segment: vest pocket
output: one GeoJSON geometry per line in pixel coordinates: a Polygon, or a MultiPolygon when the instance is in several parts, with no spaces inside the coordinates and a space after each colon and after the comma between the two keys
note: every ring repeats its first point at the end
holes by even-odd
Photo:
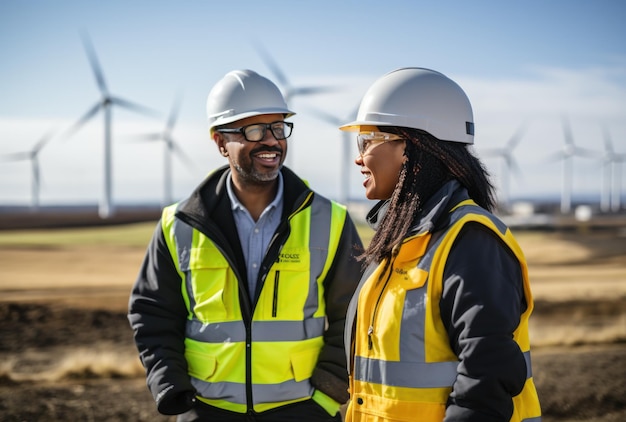
{"type": "Polygon", "coordinates": [[[265,281],[255,311],[255,316],[260,319],[302,320],[303,316],[303,310],[310,294],[317,294],[316,285],[312,285],[309,264],[310,256],[309,251],[301,248],[284,248],[277,262],[273,263],[265,281]]]}
{"type": "Polygon", "coordinates": [[[229,319],[228,310],[239,309],[237,292],[238,286],[226,260],[215,247],[204,247],[202,248],[192,248],[189,266],[191,277],[187,281],[189,294],[192,296],[195,307],[194,312],[200,320],[208,322],[229,319]]]}
{"type": "Polygon", "coordinates": [[[319,352],[319,347],[314,349],[304,350],[291,355],[291,364],[295,381],[298,382],[310,378],[318,358],[319,352]]]}
{"type": "Polygon", "coordinates": [[[445,404],[441,403],[421,402],[417,401],[411,402],[366,394],[357,394],[352,397],[349,410],[351,414],[351,420],[365,422],[410,422],[418,420],[421,421],[443,421],[445,414],[445,404]]]}
{"type": "Polygon", "coordinates": [[[200,380],[208,380],[214,373],[216,369],[216,365],[217,361],[215,357],[207,354],[187,349],[185,352],[185,357],[187,361],[189,375],[200,380]]]}

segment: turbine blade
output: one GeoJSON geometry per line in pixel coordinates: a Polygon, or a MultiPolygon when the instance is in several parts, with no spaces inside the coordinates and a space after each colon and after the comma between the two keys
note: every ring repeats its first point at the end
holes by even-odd
{"type": "Polygon", "coordinates": [[[602,128],[604,144],[606,152],[609,157],[613,155],[614,154],[614,150],[612,141],[611,136],[607,127],[603,126],[602,128]]]}
{"type": "Polygon", "coordinates": [[[596,151],[585,148],[579,147],[574,147],[572,154],[573,155],[581,157],[590,158],[601,158],[603,154],[596,151]]]}
{"type": "Polygon", "coordinates": [[[81,35],[82,40],[88,59],[96,80],[99,89],[103,96],[108,96],[108,91],[103,72],[98,60],[95,50],[89,36],[86,31],[83,31],[81,35]]]}
{"type": "Polygon", "coordinates": [[[488,157],[501,156],[506,157],[507,155],[503,149],[499,148],[489,148],[487,149],[483,149],[479,150],[479,153],[483,156],[488,157]]]}
{"type": "Polygon", "coordinates": [[[546,161],[550,162],[559,161],[564,159],[567,158],[568,155],[566,154],[562,151],[558,151],[556,152],[551,154],[546,157],[546,161]]]}
{"type": "Polygon", "coordinates": [[[314,115],[320,119],[332,125],[339,126],[344,122],[335,116],[322,110],[315,108],[308,107],[307,110],[310,114],[314,115]]]}
{"type": "Polygon", "coordinates": [[[12,153],[0,155],[0,161],[2,162],[21,161],[25,160],[30,159],[32,153],[28,152],[15,152],[17,153],[12,153]]]}
{"type": "Polygon", "coordinates": [[[180,108],[182,101],[182,94],[178,94],[175,99],[171,109],[169,117],[166,124],[166,130],[171,133],[177,121],[180,108]]]}
{"type": "Polygon", "coordinates": [[[255,43],[256,50],[261,57],[265,64],[270,70],[276,78],[280,84],[286,87],[290,85],[285,75],[279,67],[271,55],[267,51],[260,43],[255,43]]]}
{"type": "Polygon", "coordinates": [[[101,103],[98,103],[91,108],[75,123],[68,129],[65,132],[62,136],[63,139],[66,139],[70,137],[80,129],[84,124],[95,116],[102,106],[101,103]]]}
{"type": "Polygon", "coordinates": [[[44,134],[33,148],[33,152],[36,154],[52,139],[53,135],[53,131],[51,130],[44,134]]]}
{"type": "Polygon", "coordinates": [[[566,145],[574,146],[573,136],[571,130],[571,126],[567,117],[563,117],[562,119],[562,123],[564,135],[564,140],[566,145]]]}
{"type": "Polygon", "coordinates": [[[513,135],[509,140],[507,144],[508,148],[512,150],[518,145],[526,131],[527,131],[528,124],[527,122],[523,122],[517,129],[515,133],[513,135]]]}
{"type": "Polygon", "coordinates": [[[293,96],[299,95],[299,96],[320,94],[323,93],[334,92],[338,91],[338,88],[332,87],[325,87],[319,86],[321,87],[303,87],[295,88],[291,90],[290,95],[293,96]]]}
{"type": "Polygon", "coordinates": [[[160,117],[161,113],[146,106],[141,105],[119,97],[110,97],[111,103],[138,113],[155,117],[160,117]]]}
{"type": "Polygon", "coordinates": [[[358,112],[360,108],[360,104],[357,104],[347,117],[347,120],[352,121],[352,120],[356,120],[358,113],[358,112]]]}
{"type": "Polygon", "coordinates": [[[133,137],[133,139],[127,141],[133,143],[138,143],[153,142],[160,141],[164,138],[162,133],[151,133],[149,134],[137,135],[133,137]]]}
{"type": "Polygon", "coordinates": [[[195,169],[195,165],[191,159],[178,144],[177,142],[170,138],[170,143],[169,141],[168,145],[175,155],[177,155],[180,160],[189,167],[195,169]]]}

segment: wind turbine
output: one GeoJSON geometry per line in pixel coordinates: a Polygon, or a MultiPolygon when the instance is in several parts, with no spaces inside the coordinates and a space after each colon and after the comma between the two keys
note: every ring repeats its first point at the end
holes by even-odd
{"type": "Polygon", "coordinates": [[[116,106],[143,114],[152,115],[157,115],[157,113],[149,108],[132,102],[117,96],[110,94],[101,67],[97,58],[95,50],[87,34],[83,33],[82,39],[84,47],[100,92],[101,98],[65,133],[65,137],[70,137],[99,112],[102,111],[104,119],[104,152],[103,156],[104,162],[104,189],[102,198],[99,204],[99,214],[101,218],[108,218],[114,214],[114,206],[112,202],[112,148],[111,127],[112,107],[116,106]]]}
{"type": "Polygon", "coordinates": [[[574,143],[570,125],[567,119],[563,117],[562,122],[564,137],[564,145],[562,149],[549,157],[553,160],[563,160],[562,186],[561,199],[561,213],[566,214],[570,212],[571,208],[571,197],[573,174],[573,159],[575,156],[584,157],[596,157],[598,154],[593,151],[576,146],[574,143]]]}
{"type": "MultiPolygon", "coordinates": [[[[355,135],[350,132],[342,131],[342,143],[341,147],[342,153],[341,163],[340,190],[339,202],[347,206],[349,199],[350,174],[349,169],[351,159],[350,155],[351,147],[350,138],[355,135]]],[[[322,120],[334,126],[338,130],[339,127],[349,121],[355,120],[358,110],[358,105],[345,119],[341,119],[329,113],[327,113],[321,110],[309,108],[309,112],[315,115],[322,120]]]]}
{"type": "Polygon", "coordinates": [[[602,157],[603,167],[603,187],[601,201],[601,210],[607,212],[609,209],[615,212],[620,210],[621,190],[621,164],[626,161],[626,154],[617,154],[614,150],[610,134],[607,128],[603,126],[604,149],[604,153],[602,157]]]}
{"type": "Polygon", "coordinates": [[[20,161],[31,160],[31,166],[32,176],[31,185],[31,205],[33,209],[37,209],[39,206],[39,198],[41,182],[39,159],[39,154],[43,148],[53,137],[52,132],[48,132],[37,142],[31,150],[7,154],[0,156],[0,161],[8,162],[11,161],[20,161]]]}
{"type": "MultiPolygon", "coordinates": [[[[291,107],[291,102],[294,97],[299,96],[307,96],[336,91],[338,88],[325,86],[293,86],[289,81],[285,74],[278,65],[271,55],[258,43],[256,43],[256,49],[264,62],[278,82],[278,84],[284,97],[288,107],[291,107]]],[[[289,163],[293,163],[293,153],[288,156],[289,163]]],[[[292,134],[290,145],[294,145],[292,134]]]]}
{"type": "Polygon", "coordinates": [[[513,155],[513,151],[520,141],[527,128],[527,124],[523,123],[506,143],[504,147],[498,148],[489,148],[482,150],[482,155],[486,157],[502,157],[501,183],[502,199],[505,209],[508,209],[510,200],[510,174],[512,173],[517,176],[521,175],[521,171],[513,155]]]}
{"type": "Polygon", "coordinates": [[[293,86],[289,81],[285,74],[278,65],[271,55],[261,45],[257,43],[256,46],[257,51],[266,65],[277,80],[280,88],[287,104],[289,106],[293,97],[300,96],[306,96],[336,91],[337,87],[321,86],[293,86]]]}
{"type": "Polygon", "coordinates": [[[162,131],[145,135],[141,137],[144,141],[152,142],[159,141],[164,142],[164,179],[163,205],[170,205],[173,201],[173,195],[172,157],[175,153],[188,167],[194,167],[193,162],[174,139],[172,133],[177,120],[181,102],[181,96],[179,95],[175,99],[165,125],[162,131]]]}

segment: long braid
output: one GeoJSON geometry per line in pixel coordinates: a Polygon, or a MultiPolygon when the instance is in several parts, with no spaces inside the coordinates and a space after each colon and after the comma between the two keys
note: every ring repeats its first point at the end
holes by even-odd
{"type": "Polygon", "coordinates": [[[459,181],[468,191],[470,197],[480,206],[491,212],[495,209],[496,203],[494,187],[490,180],[488,171],[484,165],[472,152],[469,145],[455,142],[443,142],[438,140],[430,135],[426,133],[422,135],[431,140],[419,143],[419,147],[433,155],[443,162],[451,176],[459,181]]]}
{"type": "Polygon", "coordinates": [[[378,228],[367,249],[360,258],[365,260],[365,265],[375,262],[382,262],[386,257],[388,266],[395,246],[399,245],[413,223],[415,217],[421,210],[426,201],[449,180],[456,179],[468,190],[469,194],[479,206],[491,211],[495,205],[493,186],[489,180],[489,176],[484,166],[471,152],[465,144],[439,141],[430,134],[415,129],[386,127],[384,131],[398,134],[406,140],[405,154],[407,158],[401,170],[398,181],[390,199],[388,209],[381,221],[378,228]]]}

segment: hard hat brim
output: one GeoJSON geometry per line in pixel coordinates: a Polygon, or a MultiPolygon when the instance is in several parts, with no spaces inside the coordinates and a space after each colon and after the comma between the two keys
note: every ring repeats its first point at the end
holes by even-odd
{"type": "Polygon", "coordinates": [[[379,127],[392,126],[398,126],[389,122],[361,120],[357,120],[343,125],[338,128],[342,131],[351,132],[355,132],[359,131],[361,126],[375,126],[379,127]]]}
{"type": "Polygon", "coordinates": [[[269,109],[251,111],[233,115],[225,117],[221,117],[212,122],[211,127],[210,125],[209,130],[212,130],[216,127],[221,126],[251,117],[260,115],[273,114],[283,114],[285,119],[294,116],[296,113],[290,110],[281,108],[267,108],[269,109]]]}

